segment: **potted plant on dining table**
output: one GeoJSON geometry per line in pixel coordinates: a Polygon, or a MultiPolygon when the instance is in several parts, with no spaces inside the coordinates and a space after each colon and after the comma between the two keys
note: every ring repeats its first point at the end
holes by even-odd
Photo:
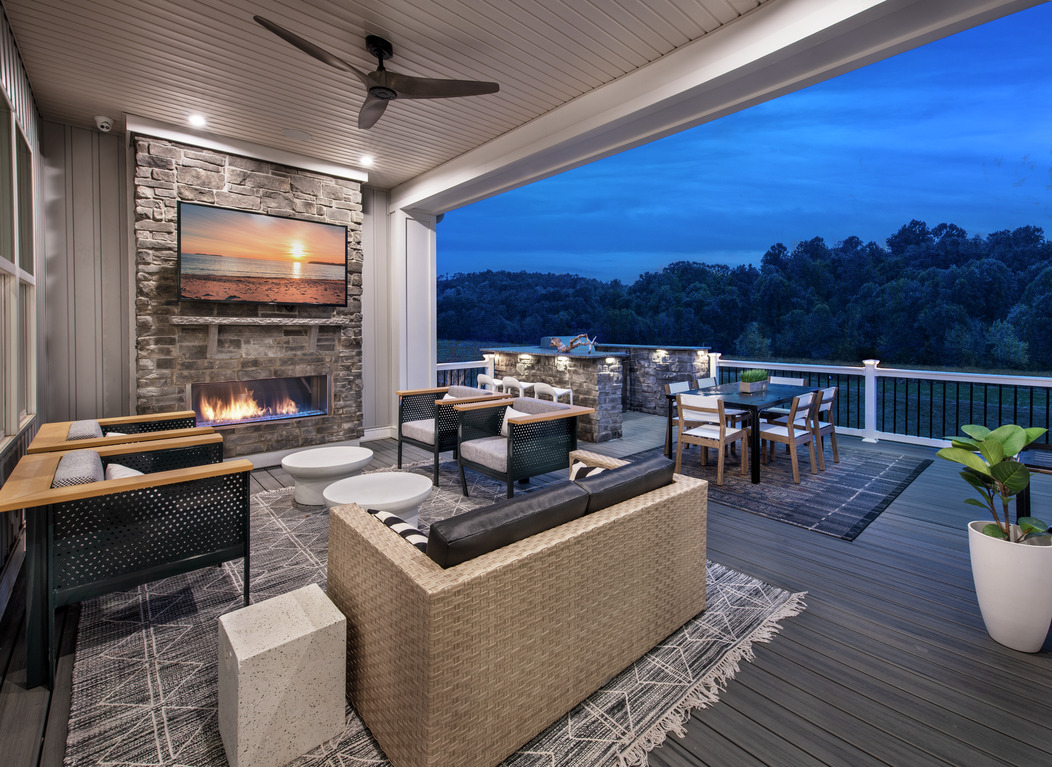
{"type": "Polygon", "coordinates": [[[1043,647],[1052,621],[1052,545],[1047,524],[1033,517],[1021,517],[1013,525],[1010,519],[1011,501],[1030,484],[1030,470],[1016,458],[1024,448],[1047,431],[1042,428],[1026,428],[1009,423],[993,430],[977,425],[962,426],[965,436],[951,438],[952,446],[938,451],[937,456],[965,466],[960,475],[977,493],[980,498],[966,498],[965,503],[989,511],[995,521],[979,520],[968,523],[969,549],[976,592],[983,620],[989,634],[996,642],[1023,652],[1037,652],[1043,647]]]}
{"type": "Polygon", "coordinates": [[[749,369],[742,372],[739,381],[739,392],[744,393],[753,393],[766,391],[768,383],[768,371],[761,369],[749,369]]]}

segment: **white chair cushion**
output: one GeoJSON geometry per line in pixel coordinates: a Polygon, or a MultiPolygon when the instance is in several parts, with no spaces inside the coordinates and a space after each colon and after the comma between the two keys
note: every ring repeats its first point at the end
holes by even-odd
{"type": "MultiPolygon", "coordinates": [[[[701,424],[684,432],[685,435],[695,437],[717,440],[718,441],[720,437],[720,428],[718,424],[701,424]]],[[[734,440],[745,433],[742,429],[727,429],[725,435],[726,440],[734,440]]]]}
{"type": "Polygon", "coordinates": [[[105,467],[105,479],[109,480],[142,476],[143,472],[118,464],[111,463],[105,467]]]}
{"type": "Polygon", "coordinates": [[[505,411],[500,431],[501,436],[506,438],[510,435],[509,422],[508,424],[509,418],[527,416],[531,414],[529,414],[509,406],[505,411]]]}
{"type": "Polygon", "coordinates": [[[409,421],[402,424],[402,436],[418,441],[429,444],[434,444],[435,440],[435,424],[434,419],[419,419],[421,420],[409,421]]]}

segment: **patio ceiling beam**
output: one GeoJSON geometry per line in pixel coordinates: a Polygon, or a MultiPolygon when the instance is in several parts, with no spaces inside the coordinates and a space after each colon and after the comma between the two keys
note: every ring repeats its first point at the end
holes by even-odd
{"type": "Polygon", "coordinates": [[[726,115],[988,21],[1039,4],[1042,0],[776,0],[629,74],[584,95],[392,190],[389,211],[407,210],[436,215],[683,130],[726,115]]]}

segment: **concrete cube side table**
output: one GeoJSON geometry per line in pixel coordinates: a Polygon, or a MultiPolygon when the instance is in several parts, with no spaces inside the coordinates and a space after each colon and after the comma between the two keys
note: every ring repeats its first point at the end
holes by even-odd
{"type": "Polygon", "coordinates": [[[218,684],[219,730],[230,767],[281,767],[344,731],[345,723],[346,619],[316,583],[220,616],[218,684]]]}

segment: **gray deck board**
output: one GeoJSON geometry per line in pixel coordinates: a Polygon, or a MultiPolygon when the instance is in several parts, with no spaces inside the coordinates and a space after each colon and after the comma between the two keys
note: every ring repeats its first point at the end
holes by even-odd
{"type": "MultiPolygon", "coordinates": [[[[757,644],[753,662],[745,662],[716,705],[692,713],[683,740],[674,735],[648,756],[651,767],[888,766],[1052,764],[1052,743],[1046,738],[1025,736],[1042,732],[1052,718],[1052,641],[1037,655],[1018,654],[992,642],[984,631],[971,582],[965,527],[973,512],[961,503],[967,493],[953,466],[937,460],[853,542],[845,542],[710,502],[708,532],[709,558],[793,591],[807,591],[807,611],[784,622],[781,633],[771,644],[757,644]]],[[[21,609],[15,601],[0,625],[0,668],[5,672],[0,694],[0,753],[4,764],[61,765],[68,709],[75,611],[65,611],[58,684],[54,695],[24,689],[21,609]]],[[[621,458],[663,443],[664,418],[626,412],[625,439],[581,447],[621,458]]],[[[291,478],[278,466],[253,471],[252,493],[291,485],[291,478]]],[[[858,439],[841,438],[841,446],[931,458],[931,448],[892,444],[864,445],[858,439]]],[[[396,441],[387,439],[366,443],[375,453],[369,469],[395,465],[396,441]]],[[[1034,483],[1035,509],[1052,505],[1052,476],[1034,483]]],[[[428,452],[406,447],[405,463],[430,462],[428,452]]],[[[531,480],[538,486],[559,480],[561,472],[531,480]]]]}

